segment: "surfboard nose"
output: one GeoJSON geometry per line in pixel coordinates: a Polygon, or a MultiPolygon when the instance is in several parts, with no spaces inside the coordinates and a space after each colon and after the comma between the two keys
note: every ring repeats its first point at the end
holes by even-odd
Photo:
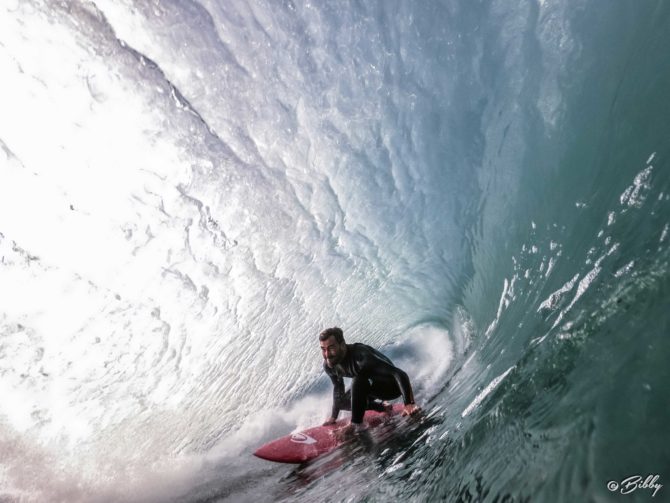
{"type": "Polygon", "coordinates": [[[276,450],[271,449],[269,445],[264,445],[256,450],[253,455],[259,458],[271,461],[275,460],[277,456],[276,450]]]}
{"type": "Polygon", "coordinates": [[[290,437],[284,437],[264,445],[257,449],[252,455],[262,459],[275,462],[288,463],[301,463],[316,456],[316,448],[312,444],[316,442],[313,438],[311,444],[308,438],[304,438],[304,433],[295,440],[290,440],[290,437]]]}

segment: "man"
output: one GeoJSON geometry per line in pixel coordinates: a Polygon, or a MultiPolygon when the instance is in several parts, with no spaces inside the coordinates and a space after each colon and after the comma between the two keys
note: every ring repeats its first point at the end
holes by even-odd
{"type": "Polygon", "coordinates": [[[386,356],[369,346],[360,343],[346,344],[342,330],[337,327],[325,329],[319,336],[320,345],[324,361],[324,369],[334,385],[333,403],[331,416],[323,425],[335,424],[340,410],[351,410],[351,426],[357,430],[361,428],[364,412],[368,409],[384,412],[390,408],[381,400],[391,400],[402,396],[404,401],[403,415],[411,415],[420,410],[415,403],[410,381],[406,373],[395,366],[386,356]],[[345,394],[343,377],[353,378],[350,388],[345,394]]]}

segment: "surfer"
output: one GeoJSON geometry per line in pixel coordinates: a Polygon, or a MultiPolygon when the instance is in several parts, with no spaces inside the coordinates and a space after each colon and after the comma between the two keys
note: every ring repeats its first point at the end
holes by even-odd
{"type": "Polygon", "coordinates": [[[402,395],[404,403],[403,415],[411,415],[421,410],[415,403],[410,380],[404,371],[396,367],[386,356],[369,346],[362,343],[346,344],[342,330],[336,326],[323,331],[319,336],[321,350],[324,360],[323,368],[334,385],[332,413],[323,425],[334,425],[341,410],[351,410],[351,421],[348,429],[362,429],[364,410],[388,411],[392,407],[383,401],[396,399],[402,395]],[[343,377],[353,378],[350,389],[345,392],[343,377]]]}

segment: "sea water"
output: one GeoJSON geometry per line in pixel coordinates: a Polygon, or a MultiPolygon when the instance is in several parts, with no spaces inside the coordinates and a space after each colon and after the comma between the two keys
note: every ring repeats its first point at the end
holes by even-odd
{"type": "Polygon", "coordinates": [[[600,2],[594,0],[367,2],[176,0],[5,0],[0,7],[0,500],[4,502],[391,501],[644,501],[667,498],[670,482],[669,342],[670,156],[670,6],[664,1],[600,2]],[[251,451],[270,439],[322,421],[329,411],[330,385],[322,372],[317,333],[337,324],[350,342],[363,342],[381,349],[409,374],[424,415],[372,449],[355,447],[332,462],[298,470],[252,458],[251,451]]]}

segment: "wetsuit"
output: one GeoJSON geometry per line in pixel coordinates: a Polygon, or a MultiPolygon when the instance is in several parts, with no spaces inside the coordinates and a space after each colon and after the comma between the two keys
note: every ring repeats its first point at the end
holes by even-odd
{"type": "Polygon", "coordinates": [[[414,403],[414,399],[410,381],[406,373],[395,366],[385,355],[365,344],[357,343],[346,345],[347,349],[345,357],[342,361],[331,368],[324,361],[324,369],[330,378],[334,386],[332,413],[331,417],[337,419],[340,410],[351,410],[351,422],[360,424],[366,409],[385,411],[383,404],[377,400],[392,400],[402,395],[405,405],[414,403]],[[343,377],[353,378],[352,385],[345,394],[343,377]]]}

